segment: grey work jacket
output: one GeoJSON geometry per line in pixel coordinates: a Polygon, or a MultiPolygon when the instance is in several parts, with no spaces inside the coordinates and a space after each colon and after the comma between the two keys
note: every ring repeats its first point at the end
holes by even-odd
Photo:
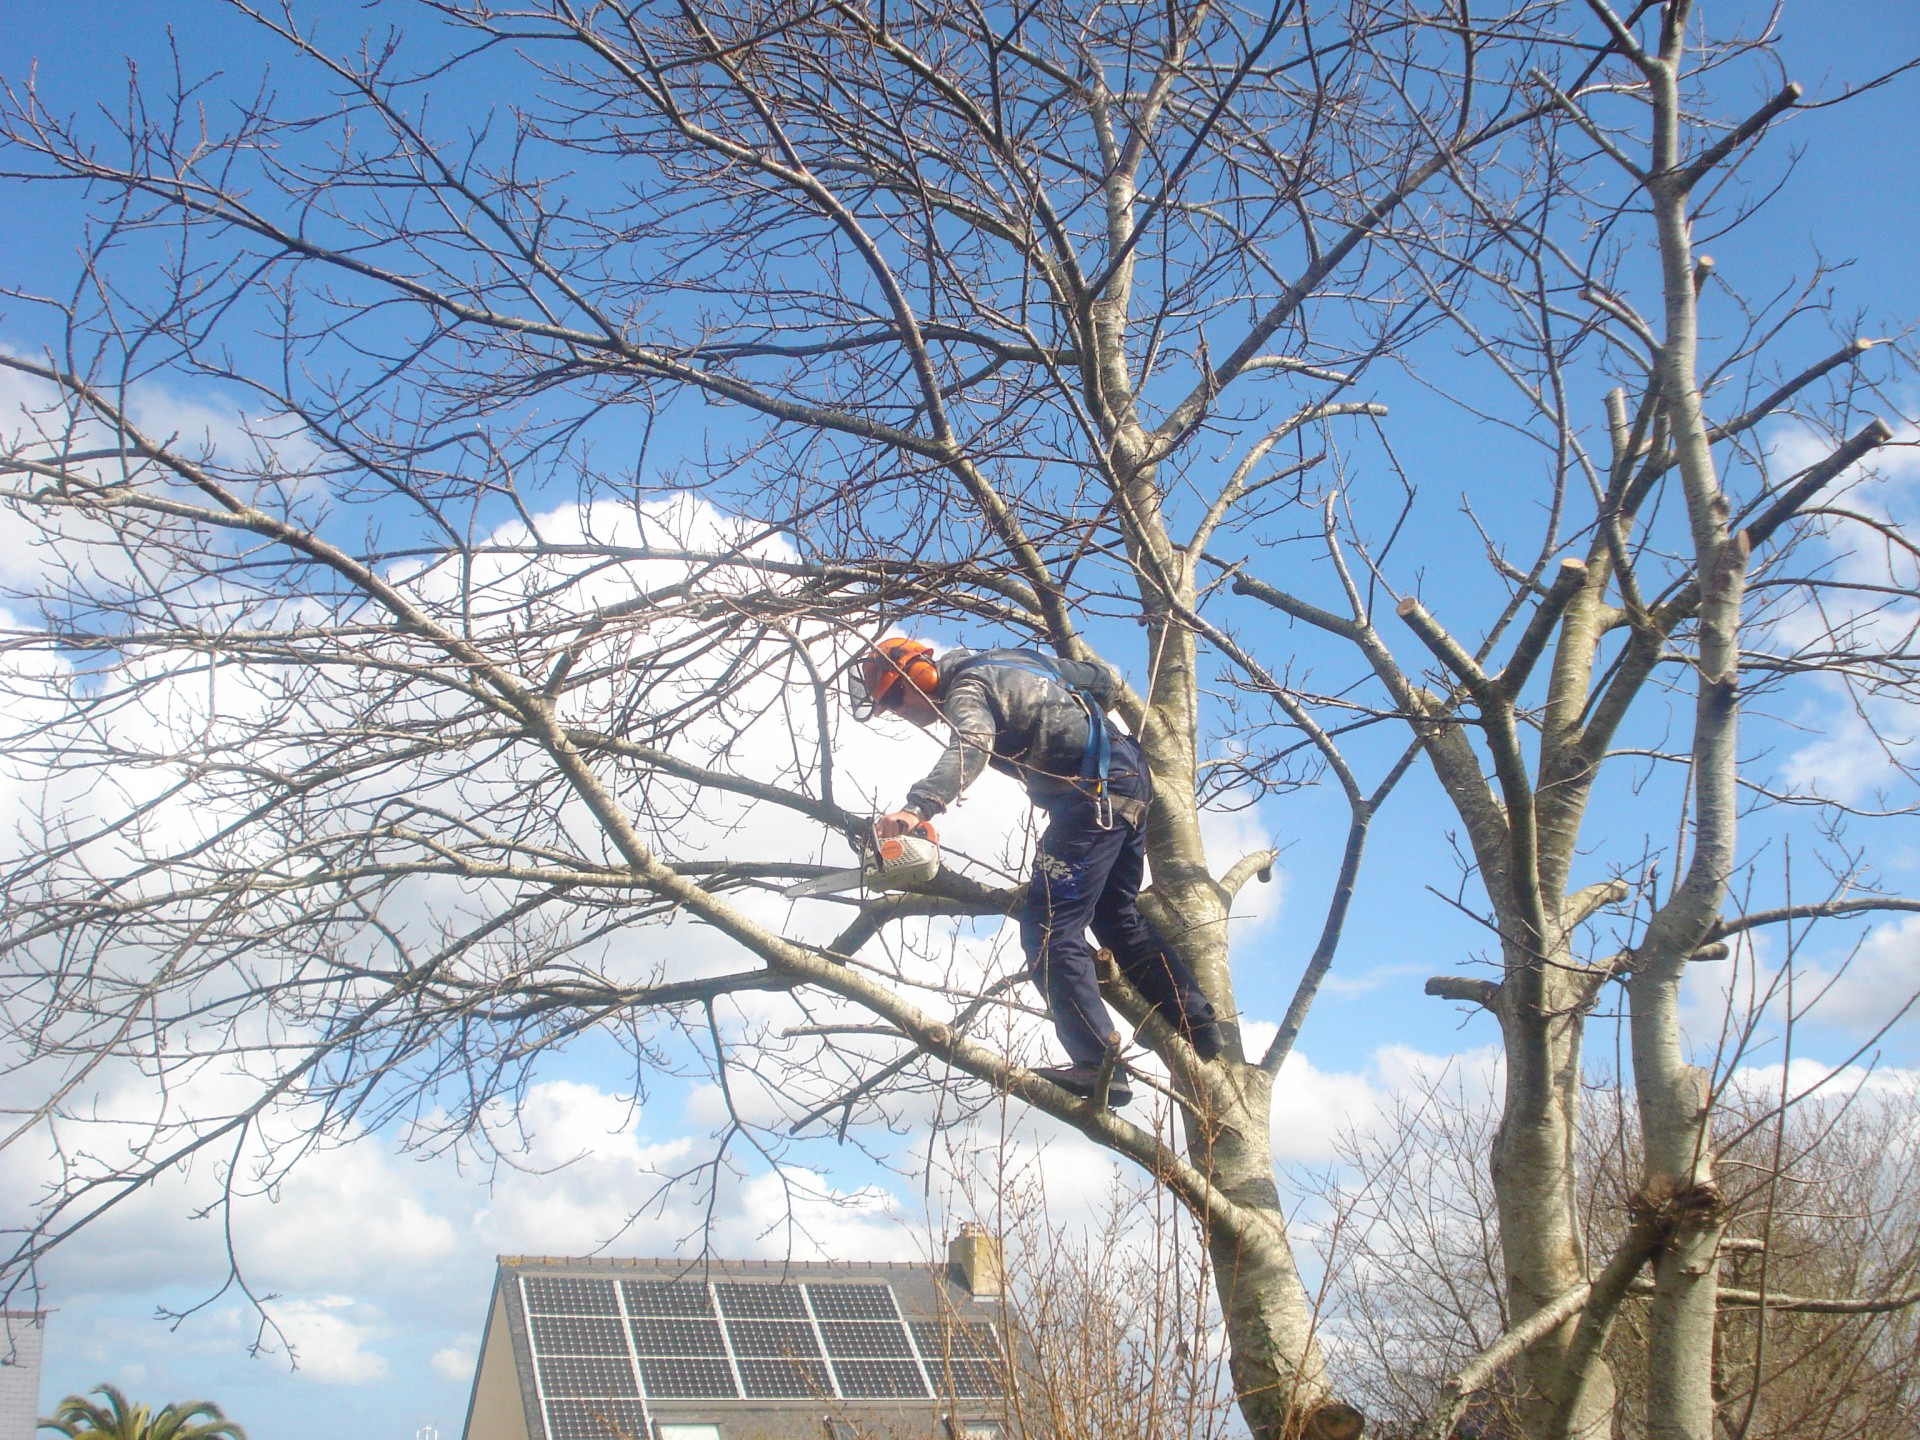
{"type": "MultiPolygon", "coordinates": [[[[1088,711],[1072,690],[1045,675],[1007,666],[983,665],[959,674],[966,662],[982,652],[957,649],[938,657],[934,701],[953,732],[946,750],[930,772],[909,789],[905,807],[927,818],[942,812],[989,766],[1022,780],[1032,798],[1042,803],[1066,790],[1079,775],[1088,740],[1088,711]]],[[[1117,673],[1103,664],[1098,666],[1110,683],[1093,697],[1104,708],[1118,699],[1123,685],[1117,673]]]]}

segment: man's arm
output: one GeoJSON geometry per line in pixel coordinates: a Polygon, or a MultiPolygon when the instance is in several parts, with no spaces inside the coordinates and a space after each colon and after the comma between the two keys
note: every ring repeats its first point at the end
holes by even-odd
{"type": "Polygon", "coordinates": [[[939,706],[952,732],[946,749],[931,770],[908,790],[905,810],[893,815],[909,813],[922,820],[943,813],[988,765],[998,726],[983,683],[963,677],[939,706]]]}
{"type": "Polygon", "coordinates": [[[1125,682],[1117,669],[1101,659],[1078,662],[1085,667],[1087,676],[1086,688],[1102,711],[1109,712],[1117,708],[1125,692],[1125,682]]]}

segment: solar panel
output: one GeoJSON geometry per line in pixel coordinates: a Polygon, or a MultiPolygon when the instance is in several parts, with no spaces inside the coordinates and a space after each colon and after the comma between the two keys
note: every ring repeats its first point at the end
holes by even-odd
{"type": "Polygon", "coordinates": [[[811,1326],[805,1322],[728,1319],[727,1331],[736,1356],[779,1357],[818,1359],[820,1351],[811,1326]]]}
{"type": "Polygon", "coordinates": [[[984,1322],[958,1322],[912,1321],[911,1326],[915,1341],[923,1358],[931,1362],[937,1358],[949,1355],[956,1357],[998,1359],[1001,1353],[998,1334],[992,1324],[984,1322]]]}
{"type": "Polygon", "coordinates": [[[661,1398],[738,1398],[739,1392],[706,1284],[695,1281],[622,1281],[621,1290],[629,1315],[629,1331],[634,1355],[648,1395],[661,1398]]]}
{"type": "Polygon", "coordinates": [[[917,1347],[937,1391],[956,1398],[999,1397],[1007,1392],[998,1334],[990,1323],[914,1321],[911,1326],[917,1347]]]}
{"type": "Polygon", "coordinates": [[[863,1284],[859,1285],[808,1285],[807,1295],[819,1320],[819,1329],[844,1398],[924,1398],[929,1392],[889,1286],[863,1284]]]}
{"type": "Polygon", "coordinates": [[[971,1398],[1005,1394],[998,1338],[988,1324],[903,1320],[890,1286],[870,1283],[786,1284],[742,1281],[632,1280],[578,1276],[521,1277],[550,1440],[614,1440],[645,1435],[641,1393],[658,1399],[819,1398],[902,1400],[929,1398],[929,1377],[935,1394],[971,1398]]]}
{"type": "Polygon", "coordinates": [[[638,1389],[632,1364],[625,1355],[617,1357],[589,1357],[545,1356],[537,1360],[542,1389],[547,1396],[589,1396],[610,1397],[638,1395],[638,1389]]]}
{"type": "Polygon", "coordinates": [[[957,1398],[1000,1397],[1006,1393],[1002,1367],[997,1362],[955,1360],[948,1363],[944,1370],[935,1374],[936,1383],[945,1392],[957,1398]]]}
{"type": "Polygon", "coordinates": [[[745,1282],[721,1282],[714,1287],[723,1314],[728,1317],[806,1320],[807,1314],[800,1287],[773,1283],[745,1282]]]}
{"type": "Polygon", "coordinates": [[[725,1358],[726,1351],[722,1341],[719,1323],[715,1320],[634,1316],[630,1321],[635,1354],[651,1356],[699,1356],[725,1358]]]}
{"type": "Polygon", "coordinates": [[[1006,1380],[1003,1365],[997,1360],[960,1358],[925,1355],[924,1359],[927,1372],[938,1394],[955,1397],[998,1397],[1006,1394],[1006,1380]]]}
{"type": "Polygon", "coordinates": [[[832,1386],[826,1365],[817,1361],[742,1358],[739,1363],[742,1380],[748,1397],[763,1398],[832,1397],[832,1386]]]}
{"type": "Polygon", "coordinates": [[[822,1321],[820,1328],[828,1354],[837,1360],[843,1357],[886,1358],[913,1358],[905,1330],[897,1320],[891,1323],[869,1322],[836,1322],[822,1321]]]}
{"type": "Polygon", "coordinates": [[[635,1440],[646,1434],[646,1423],[639,1400],[591,1399],[587,1400],[549,1400],[546,1407],[548,1433],[552,1440],[635,1440]]]}
{"type": "Polygon", "coordinates": [[[624,1328],[617,1318],[574,1316],[548,1316],[536,1314],[529,1317],[536,1353],[555,1355],[609,1355],[624,1356],[629,1353],[624,1328]]]}
{"type": "Polygon", "coordinates": [[[925,1398],[929,1394],[919,1366],[911,1360],[834,1359],[834,1368],[845,1398],[925,1398]]]}
{"type": "Polygon", "coordinates": [[[730,1365],[725,1358],[643,1357],[638,1362],[647,1394],[659,1398],[737,1398],[738,1394],[730,1365]]]}
{"type": "Polygon", "coordinates": [[[713,1311],[711,1297],[705,1284],[697,1281],[626,1281],[621,1283],[628,1312],[633,1315],[676,1317],[712,1317],[713,1311]]]}
{"type": "Polygon", "coordinates": [[[526,1305],[530,1312],[615,1316],[620,1314],[612,1280],[584,1277],[527,1277],[523,1280],[526,1305]]]}
{"type": "Polygon", "coordinates": [[[898,1317],[890,1286],[880,1284],[811,1284],[805,1287],[816,1316],[823,1320],[892,1320],[898,1317]]]}

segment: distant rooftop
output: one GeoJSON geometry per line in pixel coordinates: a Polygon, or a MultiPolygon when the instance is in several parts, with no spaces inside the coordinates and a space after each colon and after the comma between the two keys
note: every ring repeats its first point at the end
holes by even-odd
{"type": "Polygon", "coordinates": [[[969,1231],[956,1241],[951,1266],[876,1263],[530,1257],[501,1256],[463,1440],[935,1440],[991,1440],[1002,1435],[1008,1382],[997,1245],[969,1231]]]}

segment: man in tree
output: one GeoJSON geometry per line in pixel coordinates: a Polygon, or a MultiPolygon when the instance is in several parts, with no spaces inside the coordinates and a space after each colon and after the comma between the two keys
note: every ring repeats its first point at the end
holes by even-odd
{"type": "MultiPolygon", "coordinates": [[[[1152,792],[1137,742],[1111,725],[1105,713],[1122,688],[1118,675],[1103,663],[1062,660],[1033,651],[954,649],[936,658],[929,644],[906,637],[891,637],[880,642],[852,671],[857,716],[892,712],[925,729],[942,720],[951,728],[951,741],[935,766],[909,789],[904,807],[878,819],[882,836],[908,833],[948,808],[988,765],[1023,781],[1033,803],[1048,813],[1019,930],[1031,977],[1044,999],[1070,1064],[1034,1072],[1082,1097],[1093,1094],[1114,1028],[1100,991],[1087,929],[1114,955],[1122,974],[1205,1061],[1224,1048],[1215,1013],[1187,964],[1160,943],[1136,905],[1144,868],[1143,824],[1152,792]]],[[[1106,1099],[1117,1108],[1132,1099],[1122,1071],[1115,1070],[1106,1099]]]]}

